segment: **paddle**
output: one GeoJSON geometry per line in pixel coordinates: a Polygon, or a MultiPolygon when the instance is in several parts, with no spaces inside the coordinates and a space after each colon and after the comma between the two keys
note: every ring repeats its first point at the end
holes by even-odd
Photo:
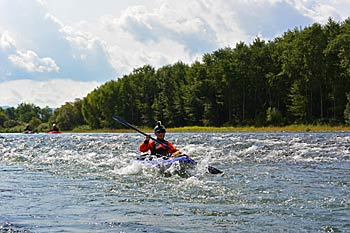
{"type": "MultiPolygon", "coordinates": [[[[149,135],[141,131],[123,119],[117,116],[113,116],[112,118],[117,121],[124,125],[125,126],[134,130],[145,136],[149,135]]],[[[218,169],[211,166],[208,166],[208,172],[212,174],[219,174],[223,173],[222,171],[218,169]]],[[[156,139],[157,138],[150,137],[152,140],[164,145],[164,146],[168,147],[168,145],[156,139]]]]}
{"type": "MultiPolygon", "coordinates": [[[[136,131],[145,136],[149,135],[141,131],[132,125],[128,123],[128,122],[117,116],[113,116],[112,118],[117,121],[126,126],[127,127],[128,127],[136,131]]],[[[163,143],[163,142],[160,141],[155,138],[153,138],[152,136],[150,137],[152,140],[164,145],[164,146],[168,147],[168,145],[163,143]]]]}

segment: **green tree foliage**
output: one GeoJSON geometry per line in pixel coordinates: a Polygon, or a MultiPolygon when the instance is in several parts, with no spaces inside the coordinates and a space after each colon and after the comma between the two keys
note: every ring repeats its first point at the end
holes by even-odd
{"type": "Polygon", "coordinates": [[[249,46],[242,42],[237,44],[233,52],[234,52],[233,56],[234,56],[233,64],[235,72],[235,85],[232,90],[235,95],[233,102],[233,113],[236,120],[236,123],[241,125],[245,124],[251,120],[249,116],[250,115],[249,108],[249,93],[251,89],[251,86],[249,82],[250,70],[250,51],[249,46]]]}
{"type": "Polygon", "coordinates": [[[52,115],[53,111],[52,109],[47,106],[46,107],[39,110],[39,119],[43,122],[48,122],[51,115],[52,115]]]}
{"type": "Polygon", "coordinates": [[[341,24],[340,25],[330,20],[326,26],[327,33],[329,34],[329,42],[325,51],[325,55],[327,59],[327,69],[328,73],[327,75],[328,79],[327,85],[328,83],[330,90],[329,97],[330,107],[326,110],[332,118],[336,119],[340,119],[343,115],[345,105],[347,101],[345,93],[349,92],[350,88],[350,35],[350,21],[348,20],[341,24]]]}
{"type": "Polygon", "coordinates": [[[5,112],[8,119],[12,119],[13,120],[17,119],[16,112],[16,108],[12,107],[8,107],[10,108],[5,109],[5,112]]]}
{"type": "Polygon", "coordinates": [[[6,113],[1,107],[0,110],[0,127],[3,127],[5,122],[7,119],[6,113]]]}
{"type": "Polygon", "coordinates": [[[42,122],[39,118],[35,117],[34,117],[30,120],[29,124],[32,128],[34,131],[41,123],[42,125],[42,122]]]}
{"type": "Polygon", "coordinates": [[[202,82],[206,77],[206,70],[204,65],[199,62],[195,62],[188,70],[186,76],[186,81],[187,85],[183,86],[182,89],[184,92],[183,96],[184,98],[184,125],[203,125],[204,120],[203,117],[204,113],[203,100],[203,90],[202,86],[203,86],[202,82]]]}
{"type": "Polygon", "coordinates": [[[6,121],[5,121],[3,125],[5,129],[6,128],[11,128],[21,125],[21,123],[15,120],[10,119],[6,121]]]}
{"type": "Polygon", "coordinates": [[[52,109],[48,107],[46,107],[42,109],[39,107],[33,104],[27,103],[22,103],[17,106],[17,108],[11,107],[6,109],[5,112],[7,116],[7,118],[13,120],[17,120],[24,123],[28,123],[30,122],[32,118],[36,118],[43,122],[47,122],[52,114],[52,109]]]}
{"type": "Polygon", "coordinates": [[[294,116],[294,120],[299,123],[306,123],[307,111],[307,98],[305,92],[306,92],[306,88],[302,85],[300,80],[298,80],[293,83],[291,88],[290,91],[290,105],[288,105],[288,109],[290,113],[294,116]]]}
{"type": "Polygon", "coordinates": [[[75,127],[81,125],[85,123],[83,119],[82,112],[82,103],[83,101],[79,99],[76,99],[74,103],[68,103],[68,102],[59,108],[55,110],[53,116],[51,117],[49,122],[50,124],[55,123],[59,126],[61,130],[71,130],[75,127]]]}
{"type": "Polygon", "coordinates": [[[93,129],[96,129],[100,127],[100,113],[98,109],[97,102],[98,93],[98,89],[95,89],[95,90],[91,92],[83,99],[82,108],[82,114],[86,123],[93,129]]]}
{"type": "Polygon", "coordinates": [[[18,120],[22,122],[27,122],[27,123],[34,117],[35,117],[39,118],[40,110],[40,108],[39,107],[34,105],[35,104],[21,103],[16,109],[16,115],[18,120]]]}
{"type": "Polygon", "coordinates": [[[344,111],[344,115],[345,123],[349,125],[350,123],[350,93],[347,94],[347,98],[348,102],[347,103],[344,111]]]}
{"type": "Polygon", "coordinates": [[[183,87],[187,86],[185,78],[188,66],[180,62],[170,66],[166,66],[159,69],[156,74],[156,79],[153,84],[153,87],[158,91],[155,93],[155,100],[153,103],[152,107],[155,113],[154,115],[155,119],[153,119],[152,126],[156,119],[162,119],[166,120],[168,126],[176,127],[183,125],[185,112],[184,107],[184,92],[183,87]]]}
{"type": "Polygon", "coordinates": [[[155,103],[156,97],[160,92],[159,86],[159,82],[155,73],[155,69],[148,65],[142,67],[134,70],[130,75],[125,77],[125,80],[121,81],[121,86],[119,90],[120,95],[116,98],[118,102],[116,114],[117,112],[119,115],[132,120],[135,124],[153,126],[154,122],[153,107],[155,103]]]}
{"type": "Polygon", "coordinates": [[[283,118],[280,112],[275,108],[269,107],[266,114],[267,118],[266,120],[269,125],[278,126],[282,126],[283,124],[283,118]]]}
{"type": "Polygon", "coordinates": [[[0,108],[0,127],[3,126],[6,130],[3,131],[10,132],[21,132],[24,125],[29,123],[33,129],[37,128],[41,123],[47,123],[52,114],[52,109],[48,107],[42,109],[34,104],[22,103],[17,106],[17,108],[13,107],[9,107],[4,110],[0,108]]]}

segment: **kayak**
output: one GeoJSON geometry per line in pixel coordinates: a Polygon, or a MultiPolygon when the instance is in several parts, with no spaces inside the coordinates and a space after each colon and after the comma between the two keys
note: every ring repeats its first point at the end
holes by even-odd
{"type": "Polygon", "coordinates": [[[36,132],[29,130],[22,132],[25,134],[34,134],[36,132]]]}
{"type": "MultiPolygon", "coordinates": [[[[186,155],[182,155],[174,158],[167,159],[159,158],[155,156],[150,155],[146,154],[148,155],[142,155],[135,160],[139,162],[152,165],[162,170],[165,170],[169,168],[174,164],[179,164],[180,166],[180,170],[184,171],[188,168],[192,168],[196,166],[197,162],[186,155]]],[[[222,171],[216,168],[211,166],[207,166],[207,171],[211,174],[219,174],[223,173],[222,171]]]]}
{"type": "Polygon", "coordinates": [[[174,158],[166,159],[149,156],[142,156],[137,158],[137,161],[143,163],[147,163],[155,166],[159,168],[164,167],[170,167],[172,164],[177,163],[181,164],[182,165],[187,165],[192,166],[197,164],[197,162],[190,158],[186,155],[182,155],[174,158]]]}
{"type": "Polygon", "coordinates": [[[57,131],[49,131],[48,134],[61,134],[63,132],[57,131]]]}
{"type": "Polygon", "coordinates": [[[198,163],[186,155],[182,155],[174,158],[166,159],[148,156],[146,157],[142,156],[137,158],[137,161],[144,163],[148,163],[158,167],[166,165],[171,165],[174,163],[179,163],[186,164],[195,165],[198,163]]]}

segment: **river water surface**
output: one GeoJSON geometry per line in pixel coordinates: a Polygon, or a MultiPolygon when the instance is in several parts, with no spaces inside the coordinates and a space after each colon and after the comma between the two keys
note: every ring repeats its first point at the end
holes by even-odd
{"type": "Polygon", "coordinates": [[[138,146],[145,138],[141,135],[131,133],[95,134],[70,134],[66,133],[58,135],[40,134],[31,135],[17,134],[0,134],[0,232],[350,232],[350,133],[329,133],[168,133],[167,137],[173,144],[198,162],[197,167],[191,170],[188,177],[176,176],[176,167],[171,167],[166,175],[155,168],[135,161],[139,153],[138,146]],[[213,175],[205,172],[208,164],[224,171],[223,175],[213,175]]]}

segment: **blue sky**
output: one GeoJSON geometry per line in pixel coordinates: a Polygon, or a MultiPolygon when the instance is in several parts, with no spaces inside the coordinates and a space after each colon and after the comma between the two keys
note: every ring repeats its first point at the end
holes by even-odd
{"type": "Polygon", "coordinates": [[[100,85],[109,80],[116,79],[130,73],[135,68],[148,64],[156,68],[179,61],[189,64],[201,59],[202,55],[227,46],[234,47],[237,42],[242,41],[249,43],[258,36],[266,40],[273,39],[289,29],[307,26],[315,22],[323,24],[331,17],[337,21],[342,21],[350,16],[350,0],[344,0],[185,0],[130,0],[126,1],[112,0],[0,0],[0,106],[8,105],[15,107],[22,102],[31,103],[43,107],[57,107],[76,98],[81,98],[100,85]]]}

